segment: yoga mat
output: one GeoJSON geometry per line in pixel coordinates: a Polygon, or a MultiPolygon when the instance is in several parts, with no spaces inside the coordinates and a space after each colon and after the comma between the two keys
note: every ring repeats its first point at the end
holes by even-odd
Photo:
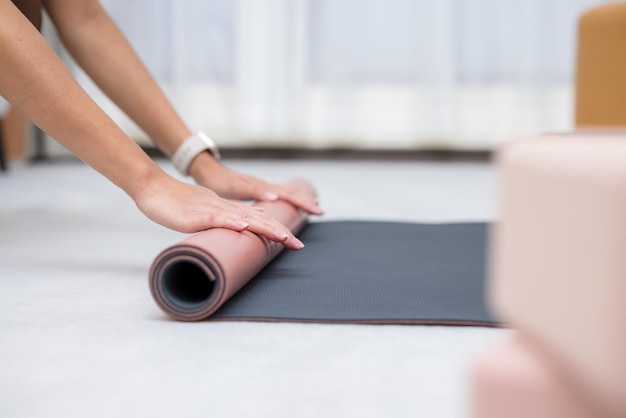
{"type": "MultiPolygon", "coordinates": [[[[166,249],[158,255],[151,266],[149,275],[151,293],[157,304],[172,318],[183,321],[196,321],[208,318],[249,281],[279,253],[284,250],[283,245],[266,239],[248,231],[240,232],[219,228],[215,228],[197,234],[166,249]]],[[[254,205],[263,208],[265,212],[289,228],[294,234],[298,233],[307,222],[307,215],[284,201],[258,202],[254,205]]],[[[293,180],[286,185],[302,190],[312,196],[316,194],[312,185],[304,180],[293,180]]]]}
{"type": "Polygon", "coordinates": [[[150,282],[153,296],[161,308],[174,319],[188,321],[207,319],[216,320],[283,321],[336,323],[418,324],[495,326],[496,322],[488,312],[483,298],[485,269],[486,225],[482,223],[432,224],[353,221],[316,222],[306,224],[306,216],[284,202],[262,203],[266,211],[297,232],[306,246],[301,252],[282,250],[282,246],[247,232],[241,233],[225,230],[210,230],[187,239],[167,249],[157,257],[151,269],[150,282]]]}

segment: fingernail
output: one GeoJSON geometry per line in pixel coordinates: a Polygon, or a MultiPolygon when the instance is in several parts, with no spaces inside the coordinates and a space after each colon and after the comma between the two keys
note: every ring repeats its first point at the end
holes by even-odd
{"type": "Polygon", "coordinates": [[[304,243],[298,239],[296,238],[294,238],[296,242],[296,243],[299,247],[301,249],[305,247],[304,243]]]}
{"type": "Polygon", "coordinates": [[[263,193],[263,198],[266,200],[270,201],[274,201],[278,199],[280,197],[275,192],[269,191],[267,191],[263,193]]]}
{"type": "Polygon", "coordinates": [[[323,214],[323,210],[318,206],[310,206],[307,211],[312,214],[319,215],[323,214]]]}
{"type": "Polygon", "coordinates": [[[242,229],[248,228],[250,224],[248,222],[237,220],[238,221],[234,221],[234,225],[240,228],[244,228],[242,229]]]}

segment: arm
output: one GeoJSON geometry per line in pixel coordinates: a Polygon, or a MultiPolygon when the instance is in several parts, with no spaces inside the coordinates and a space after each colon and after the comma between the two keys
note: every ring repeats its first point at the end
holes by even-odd
{"type": "Polygon", "coordinates": [[[240,231],[248,229],[295,249],[302,248],[301,243],[283,226],[263,213],[238,203],[224,200],[208,189],[179,182],[167,175],[132,141],[117,126],[85,93],[76,82],[39,33],[9,0],[0,0],[0,54],[2,58],[0,74],[0,95],[19,108],[35,123],[84,161],[125,191],[133,199],[140,210],[151,219],[167,227],[184,232],[193,232],[215,227],[224,227],[240,231]]]}
{"type": "MultiPolygon", "coordinates": [[[[78,2],[71,0],[44,0],[45,7],[54,22],[65,45],[75,59],[105,93],[152,138],[165,154],[171,157],[181,143],[192,134],[181,119],[120,31],[97,0],[85,0],[78,2]]],[[[267,200],[284,199],[312,213],[321,213],[316,200],[305,194],[234,172],[221,165],[208,153],[202,153],[191,163],[190,172],[197,183],[214,190],[225,198],[267,200]]]]}

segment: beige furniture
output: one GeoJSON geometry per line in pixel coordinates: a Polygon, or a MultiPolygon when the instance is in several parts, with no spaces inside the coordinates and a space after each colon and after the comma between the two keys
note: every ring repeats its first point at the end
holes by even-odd
{"type": "Polygon", "coordinates": [[[585,128],[592,127],[626,127],[626,2],[620,2],[600,6],[592,9],[582,16],[579,23],[576,92],[576,126],[585,128]]]}

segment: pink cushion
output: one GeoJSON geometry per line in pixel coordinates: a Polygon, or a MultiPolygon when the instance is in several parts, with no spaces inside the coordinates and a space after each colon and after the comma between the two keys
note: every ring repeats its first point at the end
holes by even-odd
{"type": "Polygon", "coordinates": [[[498,155],[501,177],[501,196],[500,221],[493,230],[491,255],[490,301],[494,310],[504,321],[522,329],[546,347],[587,393],[600,404],[626,417],[626,135],[588,135],[540,137],[507,145],[498,155]]]}

